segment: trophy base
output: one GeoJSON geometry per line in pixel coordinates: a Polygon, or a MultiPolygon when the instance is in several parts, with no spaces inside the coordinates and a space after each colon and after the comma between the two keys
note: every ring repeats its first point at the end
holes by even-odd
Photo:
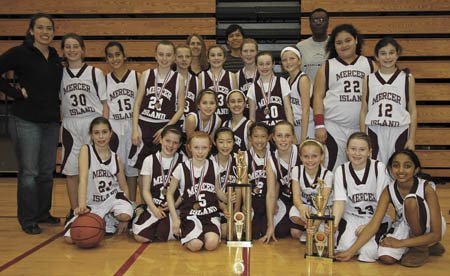
{"type": "Polygon", "coordinates": [[[252,242],[250,241],[227,241],[227,247],[232,247],[247,248],[251,248],[252,246],[252,242]]]}
{"type": "Polygon", "coordinates": [[[335,258],[321,257],[317,255],[309,255],[305,254],[304,258],[308,260],[315,260],[319,261],[334,262],[335,260],[335,258]]]}

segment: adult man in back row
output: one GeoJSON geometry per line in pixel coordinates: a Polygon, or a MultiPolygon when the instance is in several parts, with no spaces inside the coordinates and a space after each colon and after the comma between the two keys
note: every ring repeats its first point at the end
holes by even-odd
{"type": "Polygon", "coordinates": [[[328,59],[328,55],[325,49],[328,39],[327,31],[329,23],[329,19],[327,11],[321,8],[317,8],[310,13],[309,20],[310,28],[312,32],[312,36],[298,43],[297,46],[300,52],[302,61],[302,65],[301,70],[307,74],[311,82],[311,86],[313,86],[316,74],[320,66],[328,59]]]}

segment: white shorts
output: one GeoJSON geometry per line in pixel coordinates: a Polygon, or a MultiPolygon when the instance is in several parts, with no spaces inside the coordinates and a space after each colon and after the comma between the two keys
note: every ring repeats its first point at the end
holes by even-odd
{"type": "Polygon", "coordinates": [[[337,124],[332,121],[326,120],[325,123],[325,127],[328,135],[326,143],[326,150],[325,159],[324,163],[328,169],[334,172],[334,169],[340,165],[348,161],[346,153],[346,147],[347,141],[350,135],[354,133],[359,131],[359,128],[345,128],[337,124]]]}
{"type": "Polygon", "coordinates": [[[128,177],[138,177],[138,170],[129,165],[128,158],[132,144],[132,120],[112,120],[111,118],[110,122],[114,133],[110,143],[111,150],[115,151],[118,155],[124,166],[125,170],[125,175],[128,177]]]}
{"type": "MultiPolygon", "coordinates": [[[[126,214],[132,217],[134,212],[133,207],[131,203],[125,196],[123,192],[118,192],[115,197],[111,197],[106,200],[100,204],[92,205],[87,206],[91,209],[90,213],[91,212],[98,215],[103,218],[109,213],[112,213],[116,217],[121,214],[126,214]]],[[[79,216],[75,216],[66,224],[65,229],[69,229],[64,234],[65,238],[70,236],[70,227],[72,223],[79,216]]]]}
{"type": "MultiPolygon", "coordinates": [[[[395,222],[386,237],[392,237],[401,240],[408,239],[410,234],[410,227],[407,221],[405,216],[401,219],[403,220],[395,222]]],[[[378,249],[378,256],[382,256],[385,255],[390,256],[399,261],[402,257],[409,249],[408,247],[396,248],[387,247],[379,246],[378,249]]],[[[425,233],[430,232],[430,216],[429,209],[428,205],[426,201],[422,201],[424,204],[424,214],[426,214],[426,218],[425,233]]],[[[446,231],[446,222],[443,216],[441,216],[442,223],[441,224],[442,231],[441,233],[443,238],[446,231]]],[[[414,194],[408,194],[405,198],[413,197],[417,196],[414,194]]]]}
{"type": "Polygon", "coordinates": [[[91,143],[89,132],[89,128],[90,124],[95,117],[85,117],[83,118],[67,118],[63,119],[62,124],[62,158],[61,173],[68,176],[73,176],[79,174],[78,165],[79,159],[78,161],[80,150],[82,145],[91,143]]]}
{"type": "MultiPolygon", "coordinates": [[[[359,217],[351,215],[344,215],[338,228],[339,228],[336,234],[336,239],[337,244],[336,251],[341,252],[345,251],[353,245],[357,239],[355,232],[359,226],[370,223],[371,217],[359,217]]],[[[375,262],[378,258],[378,249],[377,236],[380,238],[381,234],[372,237],[366,244],[361,247],[357,253],[359,261],[368,262],[375,262]]],[[[380,231],[385,232],[389,228],[389,224],[388,226],[390,220],[389,216],[385,216],[383,220],[384,225],[380,226],[380,231]]]]}
{"type": "Polygon", "coordinates": [[[407,141],[409,135],[408,134],[409,126],[396,127],[376,126],[369,126],[367,131],[372,143],[373,159],[377,159],[387,165],[389,159],[393,153],[397,150],[403,149],[407,141]]]}

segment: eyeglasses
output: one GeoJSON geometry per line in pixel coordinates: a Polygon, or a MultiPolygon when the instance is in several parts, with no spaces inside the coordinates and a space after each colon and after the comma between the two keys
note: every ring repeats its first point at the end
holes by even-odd
{"type": "Polygon", "coordinates": [[[311,18],[310,21],[317,24],[323,23],[327,21],[328,19],[325,17],[318,17],[314,18],[311,18]]]}

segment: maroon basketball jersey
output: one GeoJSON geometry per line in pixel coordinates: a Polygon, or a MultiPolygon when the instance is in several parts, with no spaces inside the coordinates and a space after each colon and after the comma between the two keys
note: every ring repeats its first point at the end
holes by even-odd
{"type": "Polygon", "coordinates": [[[292,168],[301,164],[301,162],[297,145],[292,145],[292,151],[291,156],[290,167],[286,163],[281,161],[281,159],[278,154],[278,150],[271,152],[271,158],[273,162],[276,173],[276,179],[280,184],[280,198],[284,203],[288,205],[288,204],[293,205],[292,200],[291,175],[292,168]]]}
{"type": "Polygon", "coordinates": [[[280,77],[276,77],[276,81],[272,88],[268,106],[266,105],[266,101],[263,95],[265,89],[260,87],[260,81],[255,81],[256,112],[255,115],[256,122],[262,121],[263,122],[270,126],[274,125],[279,121],[286,120],[286,115],[284,109],[282,92],[281,90],[280,77]]]}

